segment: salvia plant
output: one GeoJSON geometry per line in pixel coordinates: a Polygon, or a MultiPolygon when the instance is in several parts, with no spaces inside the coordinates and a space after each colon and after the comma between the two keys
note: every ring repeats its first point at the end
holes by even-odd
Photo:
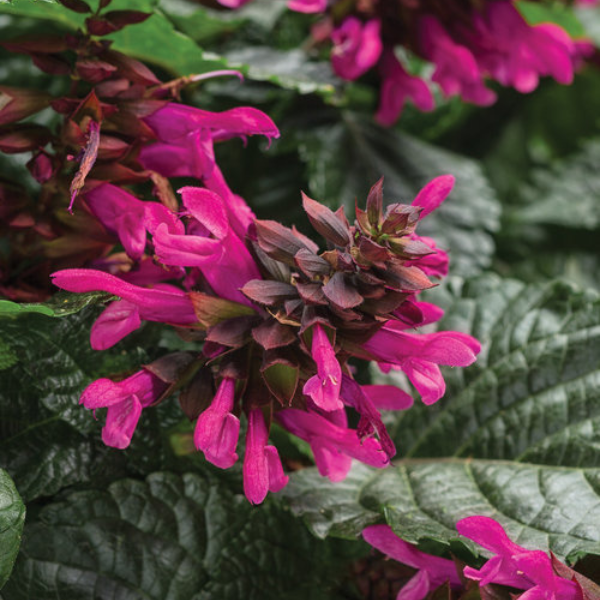
{"type": "Polygon", "coordinates": [[[14,0],[0,3],[0,595],[5,600],[98,599],[215,599],[582,600],[599,600],[600,491],[600,300],[598,296],[598,121],[600,14],[595,1],[451,0],[14,0]]]}

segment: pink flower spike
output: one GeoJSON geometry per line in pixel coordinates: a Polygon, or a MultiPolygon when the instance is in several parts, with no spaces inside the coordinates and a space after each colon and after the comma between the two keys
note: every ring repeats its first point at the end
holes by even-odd
{"type": "Polygon", "coordinates": [[[331,39],[334,45],[331,54],[331,61],[334,71],[341,77],[347,80],[355,80],[376,64],[382,52],[382,44],[380,36],[381,24],[379,20],[373,19],[363,24],[358,18],[352,16],[345,19],[341,26],[331,32],[331,39]]]}
{"type": "Polygon", "coordinates": [[[401,563],[419,570],[405,585],[397,595],[397,600],[423,600],[429,593],[445,583],[449,583],[451,587],[459,590],[462,586],[461,581],[456,571],[456,567],[453,561],[424,553],[397,537],[388,525],[373,525],[364,529],[362,533],[363,538],[372,546],[387,556],[401,563]]]}
{"type": "Polygon", "coordinates": [[[197,420],[194,433],[194,443],[197,449],[204,452],[207,461],[222,469],[230,468],[237,461],[238,456],[235,451],[238,441],[240,425],[240,420],[231,412],[234,406],[235,382],[232,378],[224,378],[221,383],[213,400],[208,408],[201,413],[197,420]]]}
{"type": "Polygon", "coordinates": [[[268,439],[268,431],[261,410],[257,408],[250,411],[248,415],[248,427],[246,437],[246,451],[244,460],[243,473],[244,492],[248,500],[253,504],[261,504],[269,491],[275,492],[281,490],[287,483],[289,478],[284,474],[279,456],[275,447],[267,445],[268,439]]]}
{"type": "Polygon", "coordinates": [[[118,296],[137,306],[142,319],[182,325],[197,323],[197,319],[191,302],[186,293],[171,286],[167,286],[168,289],[156,289],[139,287],[126,282],[108,273],[89,269],[67,269],[55,272],[51,275],[54,285],[65,290],[78,293],[96,291],[104,291],[118,296]]]}
{"type": "Polygon", "coordinates": [[[111,303],[107,307],[96,320],[91,328],[90,339],[91,347],[95,350],[99,351],[108,349],[124,338],[130,333],[138,329],[141,325],[141,321],[138,309],[135,305],[125,300],[120,300],[111,303]]]}
{"type": "Polygon", "coordinates": [[[289,0],[287,5],[289,9],[297,12],[309,14],[323,12],[327,9],[327,0],[289,0]]]}
{"type": "Polygon", "coordinates": [[[418,219],[422,219],[435,210],[444,202],[454,187],[455,181],[455,177],[451,175],[443,175],[435,178],[424,186],[413,201],[411,206],[423,207],[418,219]]]}
{"type": "Polygon", "coordinates": [[[117,383],[105,378],[94,381],[83,391],[80,401],[87,409],[95,409],[108,406],[107,420],[102,433],[103,440],[106,445],[121,449],[126,448],[130,443],[141,414],[142,409],[150,405],[167,389],[168,385],[150,372],[143,369],[122,381],[117,383]]]}
{"type": "Polygon", "coordinates": [[[342,372],[334,350],[324,329],[320,324],[314,326],[311,352],[313,359],[317,365],[317,374],[310,378],[304,386],[303,393],[311,397],[316,406],[326,411],[331,411],[343,408],[343,404],[340,398],[342,372]]]}

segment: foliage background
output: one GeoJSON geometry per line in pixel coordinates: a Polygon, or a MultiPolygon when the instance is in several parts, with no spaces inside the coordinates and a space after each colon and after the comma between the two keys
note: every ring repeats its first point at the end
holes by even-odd
{"type": "MultiPolygon", "coordinates": [[[[343,203],[351,215],[355,198],[363,200],[370,185],[383,174],[387,201],[410,201],[418,188],[436,175],[450,172],[458,178],[454,193],[422,231],[450,250],[452,278],[429,294],[447,310],[442,326],[473,334],[485,344],[480,360],[468,370],[447,371],[448,393],[435,407],[417,406],[399,417],[387,416],[401,459],[385,472],[357,466],[346,481],[334,486],[309,467],[293,473],[291,486],[254,508],[241,496],[240,469],[221,473],[192,451],[190,423],[181,421],[176,399],[145,412],[131,447],[124,452],[103,447],[99,434],[102,423],[78,406],[79,393],[92,379],[128,371],[177,347],[178,338],[150,324],[107,352],[96,353],[89,348],[89,328],[104,297],[59,295],[45,306],[0,302],[0,555],[1,599],[113,599],[362,598],[365,590],[361,562],[370,549],[355,538],[366,524],[387,521],[402,538],[435,552],[451,550],[466,558],[477,550],[458,541],[453,526],[463,515],[486,514],[499,519],[518,543],[551,550],[593,573],[600,551],[600,257],[598,244],[600,225],[600,69],[588,65],[568,88],[547,80],[530,96],[499,88],[498,104],[482,110],[451,99],[429,115],[407,107],[397,128],[382,129],[371,120],[376,103],[374,80],[344,85],[332,75],[325,56],[307,56],[305,49],[311,18],[284,11],[284,3],[257,0],[236,13],[208,9],[187,0],[114,0],[112,7],[152,11],[151,19],[113,35],[115,48],[148,62],[164,79],[224,67],[240,67],[247,82],[218,80],[184,91],[185,101],[215,111],[245,103],[263,109],[276,121],[283,135],[268,150],[261,141],[220,146],[218,159],[232,188],[246,199],[258,214],[310,231],[300,209],[300,189],[333,207],[343,203]]],[[[65,32],[78,28],[84,18],[51,1],[0,0],[0,41],[22,33],[65,32]]],[[[524,14],[533,21],[551,19],[600,42],[600,16],[593,10],[520,2],[524,14]]],[[[58,84],[32,67],[28,58],[0,50],[0,82],[48,89],[58,84]]],[[[277,429],[273,434],[290,468],[311,464],[305,447],[277,429]]],[[[34,187],[20,155],[0,155],[0,173],[34,187]]]]}

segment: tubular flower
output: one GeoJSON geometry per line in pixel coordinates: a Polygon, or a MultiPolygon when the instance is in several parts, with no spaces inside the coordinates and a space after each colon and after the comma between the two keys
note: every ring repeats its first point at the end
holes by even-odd
{"type": "MultiPolygon", "coordinates": [[[[594,583],[542,550],[529,550],[518,545],[509,538],[501,525],[491,518],[482,516],[471,516],[458,521],[456,528],[461,535],[471,539],[495,555],[478,570],[466,565],[463,570],[464,577],[477,581],[480,588],[493,584],[515,588],[523,591],[516,594],[511,591],[510,596],[522,600],[580,600],[597,596],[600,591],[594,583]]],[[[427,554],[396,536],[389,525],[374,525],[363,529],[362,536],[369,544],[387,556],[418,571],[400,590],[396,600],[422,600],[445,583],[456,591],[463,591],[467,584],[459,575],[458,564],[451,560],[427,554]]],[[[498,594],[498,590],[485,593],[481,590],[482,597],[492,593],[498,594]]],[[[465,589],[469,594],[470,586],[465,589]]]]}
{"type": "Polygon", "coordinates": [[[190,330],[190,336],[203,342],[201,353],[185,353],[191,363],[166,355],[161,373],[170,372],[169,383],[178,381],[172,373],[182,373],[181,405],[190,419],[197,421],[193,439],[208,461],[224,469],[234,464],[242,414],[248,421],[244,462],[244,489],[251,503],[261,503],[268,492],[280,490],[287,482],[276,448],[267,442],[272,421],[311,444],[320,473],[337,482],[347,475],[352,457],[380,469],[388,465],[396,450],[381,418],[380,410],[408,410],[414,401],[408,393],[392,386],[361,386],[353,377],[349,359],[377,360],[384,368],[402,368],[427,403],[435,402],[443,393],[444,383],[438,365],[466,366],[475,360],[480,345],[468,335],[452,332],[422,334],[406,331],[441,318],[441,309],[417,299],[420,291],[434,286],[427,273],[437,276],[444,272],[431,257],[447,256],[415,232],[421,217],[436,209],[450,193],[454,178],[445,175],[428,184],[411,205],[391,204],[384,208],[381,179],[368,194],[366,210],[356,209],[356,221],[351,226],[341,209],[335,212],[303,194],[303,206],[314,229],[327,241],[326,251],[301,233],[273,221],[254,220],[242,236],[238,232],[241,225],[227,209],[225,200],[212,190],[187,187],[180,190],[185,208],[177,222],[176,217],[137,224],[150,239],[161,265],[179,277],[183,289],[161,282],[152,268],[135,285],[121,276],[84,269],[60,271],[54,275],[55,285],[71,291],[104,291],[121,297],[107,308],[92,328],[92,344],[98,348],[107,347],[147,320],[160,321],[190,330]],[[359,417],[356,429],[349,428],[346,410],[353,410],[359,417]]]}
{"type": "MultiPolygon", "coordinates": [[[[560,84],[571,84],[574,72],[596,52],[589,39],[572,39],[564,29],[552,23],[528,24],[521,14],[515,0],[458,1],[448,0],[442,3],[432,0],[396,0],[353,2],[342,0],[289,0],[288,8],[305,13],[320,13],[323,18],[313,29],[314,43],[319,44],[329,39],[331,43],[331,63],[336,74],[347,80],[355,80],[375,67],[380,77],[380,98],[376,118],[382,125],[391,126],[399,117],[408,99],[421,111],[431,111],[435,106],[429,83],[437,84],[445,97],[458,95],[465,101],[484,106],[495,103],[496,94],[486,86],[486,81],[492,80],[526,94],[536,88],[541,77],[551,76],[560,84]],[[408,53],[430,63],[434,66],[430,83],[410,73],[397,57],[408,53]]],[[[223,5],[234,8],[240,5],[240,1],[218,0],[223,5]]],[[[579,0],[580,4],[590,5],[597,4],[597,0],[579,0]]]]}
{"type": "Polygon", "coordinates": [[[577,600],[583,597],[581,588],[576,579],[568,580],[557,573],[555,566],[565,566],[541,550],[529,550],[518,545],[510,539],[501,525],[491,518],[482,516],[475,516],[460,520],[456,526],[460,534],[471,539],[495,555],[478,570],[468,566],[464,570],[465,577],[478,581],[481,587],[493,583],[526,590],[520,597],[527,600],[577,600]]]}

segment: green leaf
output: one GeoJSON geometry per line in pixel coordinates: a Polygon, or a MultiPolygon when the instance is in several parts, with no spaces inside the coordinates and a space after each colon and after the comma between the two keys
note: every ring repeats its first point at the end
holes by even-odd
{"type": "Polygon", "coordinates": [[[511,216],[514,221],[523,224],[549,224],[565,227],[591,230],[600,228],[600,174],[597,167],[600,160],[600,140],[594,140],[587,143],[579,153],[556,164],[551,170],[541,169],[534,173],[534,185],[526,195],[527,204],[523,207],[514,210],[511,216]]]}
{"type": "Polygon", "coordinates": [[[455,280],[427,297],[447,310],[439,329],[468,332],[482,342],[483,350],[475,364],[467,369],[446,369],[447,394],[437,404],[427,407],[419,402],[410,410],[401,414],[391,431],[401,456],[418,457],[446,457],[451,456],[509,460],[576,467],[600,467],[600,449],[597,443],[600,421],[600,303],[597,293],[576,291],[572,286],[560,282],[532,285],[493,276],[487,276],[466,282],[455,280]]]}
{"type": "MultiPolygon", "coordinates": [[[[152,12],[152,16],[143,23],[128,26],[118,32],[104,37],[113,41],[113,48],[133,57],[161,67],[176,75],[198,74],[221,68],[226,64],[223,60],[214,56],[205,56],[202,50],[191,38],[176,30],[171,22],[156,6],[158,0],[113,0],[109,10],[118,10],[125,9],[152,12]]],[[[15,0],[9,4],[0,4],[0,13],[54,21],[71,30],[79,29],[83,27],[86,16],[69,10],[56,2],[23,0],[15,0]]]]}
{"type": "Polygon", "coordinates": [[[242,496],[234,494],[221,482],[207,475],[187,473],[182,476],[162,472],[152,474],[144,482],[127,479],[114,482],[107,489],[75,492],[58,501],[45,506],[27,524],[23,538],[23,550],[17,562],[14,574],[5,589],[6,597],[15,600],[72,598],[93,600],[100,598],[175,600],[234,600],[332,598],[326,585],[336,580],[336,557],[330,544],[318,541],[272,499],[259,508],[253,507],[242,496]]]}
{"type": "Polygon", "coordinates": [[[97,440],[99,425],[88,411],[79,405],[79,396],[86,385],[96,377],[127,373],[150,359],[148,353],[140,348],[140,343],[150,349],[157,345],[150,335],[142,341],[143,331],[138,332],[111,350],[103,352],[93,351],[89,344],[89,329],[98,312],[89,306],[76,315],[60,319],[34,314],[14,319],[0,319],[0,345],[5,351],[3,368],[0,372],[0,464],[8,468],[25,500],[53,494],[64,487],[90,478],[93,471],[103,459],[105,451],[97,440]]]}
{"type": "MultiPolygon", "coordinates": [[[[584,553],[600,554],[600,531],[596,525],[600,516],[600,469],[581,469],[468,459],[464,460],[436,460],[406,461],[394,467],[379,471],[356,465],[347,480],[341,484],[333,484],[311,469],[295,473],[285,493],[295,514],[302,515],[316,534],[322,536],[329,534],[346,537],[357,536],[367,524],[384,519],[401,538],[414,544],[430,539],[447,544],[459,539],[454,526],[459,519],[474,515],[490,516],[503,524],[511,538],[519,544],[532,549],[552,550],[558,557],[575,559],[584,553]]],[[[461,538],[470,550],[478,551],[478,547],[461,538]]]]}
{"type": "Polygon", "coordinates": [[[105,303],[110,300],[114,299],[114,296],[103,292],[93,292],[82,294],[77,294],[65,292],[60,292],[44,303],[17,303],[6,300],[0,300],[0,319],[5,318],[15,318],[22,315],[34,313],[52,317],[62,317],[77,313],[86,307],[105,303]]]}
{"type": "Polygon", "coordinates": [[[558,3],[539,3],[523,0],[519,0],[516,4],[523,17],[532,25],[543,23],[553,23],[565,29],[570,36],[575,38],[584,36],[584,28],[578,19],[572,7],[563,5],[558,3]]]}
{"type": "Polygon", "coordinates": [[[500,206],[480,166],[475,160],[460,156],[395,131],[377,126],[371,120],[349,112],[338,114],[338,120],[319,126],[314,126],[299,135],[299,152],[307,165],[311,197],[335,207],[344,204],[352,215],[355,198],[360,206],[365,202],[369,187],[383,175],[384,179],[384,200],[389,203],[396,202],[410,203],[421,187],[438,175],[449,173],[455,175],[457,182],[453,192],[443,205],[419,224],[419,234],[432,236],[440,247],[451,251],[453,273],[471,275],[489,266],[494,250],[494,244],[491,234],[498,229],[500,206]]]}
{"type": "Polygon", "coordinates": [[[0,468],[0,589],[4,586],[12,570],[19,549],[25,517],[25,507],[12,481],[6,472],[0,468]]]}
{"type": "Polygon", "coordinates": [[[285,89],[294,90],[301,94],[317,93],[327,98],[332,96],[338,82],[332,73],[328,63],[320,62],[310,62],[305,53],[299,49],[283,51],[264,46],[254,46],[228,52],[225,56],[231,68],[239,68],[248,78],[258,81],[267,81],[285,89]]]}
{"type": "Polygon", "coordinates": [[[53,311],[49,308],[41,304],[20,304],[6,300],[0,300],[0,318],[10,317],[11,318],[24,314],[31,313],[36,313],[43,314],[47,316],[53,316],[53,311]]]}

